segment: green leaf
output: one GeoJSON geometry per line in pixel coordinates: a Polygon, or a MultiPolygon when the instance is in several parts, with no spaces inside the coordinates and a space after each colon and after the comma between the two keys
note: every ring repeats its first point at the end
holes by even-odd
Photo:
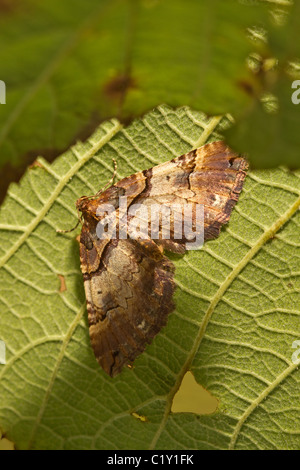
{"type": "Polygon", "coordinates": [[[293,81],[300,78],[299,60],[300,56],[300,42],[298,20],[300,13],[300,2],[294,2],[290,12],[279,4],[291,4],[285,1],[279,3],[278,8],[273,13],[277,20],[269,29],[267,49],[257,58],[258,62],[256,73],[256,88],[251,88],[252,98],[250,105],[235,111],[236,125],[227,131],[226,137],[231,146],[239,151],[247,152],[250,156],[252,165],[256,168],[272,168],[283,164],[292,169],[299,168],[299,154],[300,140],[299,127],[300,105],[291,97],[298,94],[299,85],[293,81]]]}
{"type": "Polygon", "coordinates": [[[6,45],[0,48],[1,80],[5,81],[7,89],[6,105],[0,107],[0,162],[20,163],[23,157],[27,163],[30,157],[40,154],[51,156],[57,155],[79,136],[86,138],[99,123],[113,116],[125,120],[141,114],[164,102],[174,106],[191,105],[197,109],[204,109],[210,114],[228,112],[238,109],[250,101],[239,85],[239,80],[252,78],[245,62],[247,56],[253,48],[246,35],[246,28],[266,18],[268,6],[261,4],[242,4],[236,0],[184,0],[100,0],[71,1],[35,0],[14,1],[7,11],[0,3],[0,42],[6,45]]]}
{"type": "Polygon", "coordinates": [[[245,152],[250,155],[252,164],[257,168],[273,168],[282,164],[294,169],[299,167],[299,158],[300,136],[299,130],[300,104],[292,103],[292,95],[295,93],[299,95],[298,89],[292,88],[293,79],[285,77],[278,77],[275,83],[270,90],[270,93],[265,102],[258,100],[254,100],[251,107],[240,116],[236,124],[226,132],[226,138],[231,146],[236,150],[245,152]]]}
{"type": "Polygon", "coordinates": [[[55,230],[72,227],[77,218],[74,202],[81,194],[95,194],[110,179],[113,168],[112,157],[117,160],[119,178],[168,160],[206,142],[218,139],[228,124],[226,118],[211,118],[185,107],[175,110],[162,105],[125,129],[115,120],[106,122],[84,143],[79,143],[50,165],[43,159],[27,171],[20,185],[12,184],[0,214],[1,317],[0,338],[6,342],[7,364],[0,366],[0,428],[17,448],[56,449],[297,449],[300,445],[299,369],[292,359],[294,341],[299,340],[300,275],[299,270],[300,174],[281,169],[252,172],[247,176],[242,194],[230,220],[218,239],[206,243],[202,250],[191,252],[175,260],[177,288],[175,298],[176,308],[165,327],[137,360],[133,369],[127,369],[114,379],[109,378],[96,363],[89,339],[86,310],[76,233],[60,234],[55,230]],[[189,369],[198,382],[219,400],[219,408],[214,414],[206,416],[183,412],[171,412],[172,402],[189,369]]]}
{"type": "Polygon", "coordinates": [[[276,55],[281,61],[294,60],[299,60],[300,56],[299,29],[298,24],[298,20],[300,12],[300,5],[298,1],[290,1],[290,0],[278,2],[278,6],[274,0],[274,5],[273,16],[275,20],[271,23],[269,33],[269,43],[272,50],[276,51],[276,55]]]}

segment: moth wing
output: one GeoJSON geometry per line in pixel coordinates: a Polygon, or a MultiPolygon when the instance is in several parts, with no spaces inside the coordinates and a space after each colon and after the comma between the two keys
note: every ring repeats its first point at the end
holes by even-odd
{"type": "Polygon", "coordinates": [[[102,368],[112,377],[120,373],[124,365],[129,364],[145,349],[146,344],[151,342],[153,338],[167,322],[167,316],[173,309],[172,297],[174,290],[174,284],[173,280],[174,266],[162,253],[156,244],[152,240],[140,242],[131,239],[106,241],[103,248],[103,241],[94,239],[93,247],[86,245],[87,229],[84,225],[81,237],[81,262],[85,267],[88,258],[93,260],[88,269],[83,268],[84,282],[87,304],[90,337],[95,356],[102,368]],[[100,251],[102,256],[97,256],[100,251]]]}
{"type": "Polygon", "coordinates": [[[97,237],[96,226],[99,221],[97,210],[100,203],[110,202],[118,212],[119,196],[126,196],[129,222],[143,223],[143,216],[135,216],[130,213],[134,203],[148,208],[153,205],[161,205],[167,208],[177,206],[181,212],[184,204],[191,204],[194,210],[200,203],[204,208],[204,240],[215,238],[219,235],[221,226],[229,220],[232,209],[240,194],[246,174],[247,162],[236,154],[222,142],[213,142],[173,160],[123,179],[94,199],[86,200],[81,207],[85,221],[82,229],[80,246],[81,264],[84,280],[90,329],[90,336],[95,355],[102,368],[111,376],[118,374],[126,364],[133,362],[166,323],[168,314],[173,310],[172,296],[174,291],[174,266],[162,253],[160,246],[174,252],[185,253],[187,240],[184,234],[181,238],[175,237],[176,232],[171,230],[169,239],[162,239],[162,232],[165,227],[161,226],[157,239],[123,239],[102,240],[97,237]]]}
{"type": "MultiPolygon", "coordinates": [[[[234,152],[222,141],[217,141],[203,146],[166,163],[160,165],[133,176],[141,182],[143,176],[145,179],[144,188],[134,200],[134,204],[141,204],[149,208],[154,205],[169,208],[179,205],[182,219],[184,221],[183,204],[191,204],[192,214],[195,214],[196,205],[203,204],[204,212],[204,240],[216,238],[219,234],[222,225],[228,222],[233,208],[239,197],[243,184],[248,166],[246,160],[234,152]]],[[[173,216],[177,209],[171,213],[171,228],[169,240],[162,240],[163,222],[159,231],[159,240],[155,241],[171,251],[184,253],[187,240],[182,229],[182,237],[178,239],[178,233],[174,231],[173,216]]],[[[125,189],[129,187],[129,178],[120,181],[117,185],[125,189]]],[[[142,215],[136,216],[143,225],[144,221],[142,215]]]]}

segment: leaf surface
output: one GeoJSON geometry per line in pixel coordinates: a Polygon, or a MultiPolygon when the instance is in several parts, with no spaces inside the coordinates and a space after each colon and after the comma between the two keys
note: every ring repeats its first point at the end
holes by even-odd
{"type": "Polygon", "coordinates": [[[228,125],[227,118],[210,117],[185,107],[175,110],[162,105],[124,129],[116,120],[104,122],[86,142],[77,144],[51,164],[41,159],[27,171],[20,185],[12,184],[0,213],[1,318],[0,337],[6,344],[6,365],[0,365],[0,429],[20,449],[149,449],[297,449],[300,445],[299,369],[292,359],[294,341],[299,340],[300,273],[299,269],[300,245],[299,234],[300,174],[282,169],[249,172],[240,198],[227,225],[217,240],[207,242],[202,250],[190,252],[173,260],[176,266],[176,308],[165,327],[137,360],[133,369],[126,369],[114,380],[107,376],[96,363],[89,340],[85,301],[76,237],[78,233],[60,234],[55,230],[71,228],[76,222],[75,200],[85,194],[95,194],[110,179],[113,168],[112,157],[118,161],[117,177],[121,178],[171,159],[209,141],[219,139],[228,125]],[[189,369],[198,382],[219,400],[219,408],[214,414],[206,416],[190,413],[171,413],[173,399],[189,369]]]}

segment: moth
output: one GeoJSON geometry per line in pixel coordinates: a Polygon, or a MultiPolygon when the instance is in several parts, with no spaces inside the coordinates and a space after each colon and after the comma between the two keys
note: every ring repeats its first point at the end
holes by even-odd
{"type": "Polygon", "coordinates": [[[154,239],[150,237],[134,237],[129,234],[126,238],[120,236],[99,238],[97,227],[103,218],[103,214],[99,215],[99,206],[112,205],[117,215],[120,210],[120,200],[126,201],[125,214],[132,221],[131,210],[134,204],[139,204],[142,208],[157,204],[167,207],[174,205],[179,209],[186,204],[192,205],[192,217],[195,217],[195,208],[200,204],[203,208],[203,225],[204,241],[218,237],[222,225],[228,222],[233,208],[239,197],[248,167],[247,161],[232,151],[222,140],[205,145],[170,161],[137,173],[125,178],[93,197],[82,196],[76,203],[77,209],[81,212],[83,224],[80,239],[80,256],[87,306],[90,338],[96,359],[106,373],[113,377],[120,373],[124,366],[132,364],[167,322],[168,314],[175,308],[172,299],[175,287],[174,279],[174,265],[165,254],[165,251],[184,254],[187,248],[188,239],[185,235],[179,236],[172,227],[167,238],[161,237],[162,227],[154,239]]]}

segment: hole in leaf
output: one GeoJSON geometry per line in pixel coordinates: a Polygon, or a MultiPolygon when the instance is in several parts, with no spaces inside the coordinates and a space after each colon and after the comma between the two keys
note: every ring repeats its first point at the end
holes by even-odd
{"type": "Polygon", "coordinates": [[[4,437],[1,437],[1,431],[0,434],[0,451],[5,450],[15,450],[14,443],[8,439],[4,437]]]}
{"type": "Polygon", "coordinates": [[[59,291],[62,292],[66,291],[67,289],[65,281],[65,277],[62,275],[58,274],[58,275],[60,282],[60,286],[59,291]]]}
{"type": "Polygon", "coordinates": [[[181,413],[179,412],[202,414],[210,414],[216,411],[220,401],[216,398],[199,384],[196,381],[193,374],[189,371],[185,374],[180,387],[174,397],[171,410],[174,413],[181,413]]]}
{"type": "Polygon", "coordinates": [[[134,418],[138,419],[143,422],[144,422],[148,421],[147,417],[142,415],[137,414],[139,413],[133,412],[131,414],[134,418]]]}

